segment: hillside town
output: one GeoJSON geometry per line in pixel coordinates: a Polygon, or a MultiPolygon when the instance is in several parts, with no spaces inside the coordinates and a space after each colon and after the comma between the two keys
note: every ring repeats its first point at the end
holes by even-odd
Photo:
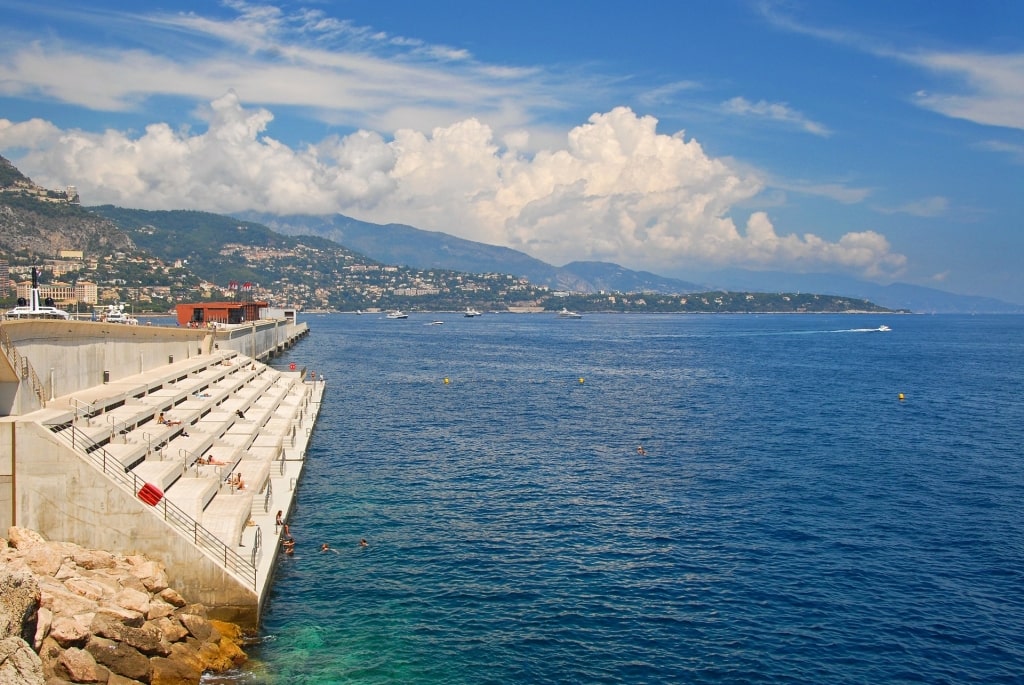
{"type": "Polygon", "coordinates": [[[348,310],[382,308],[441,302],[457,309],[461,303],[510,301],[527,307],[536,305],[547,289],[533,287],[521,279],[499,274],[476,275],[414,270],[400,267],[371,264],[352,264],[333,274],[330,283],[325,283],[313,273],[279,264],[300,255],[302,251],[279,251],[236,246],[248,261],[277,263],[282,277],[269,283],[231,281],[218,283],[196,277],[180,263],[168,265],[153,257],[121,254],[90,256],[79,250],[62,250],[55,258],[38,261],[14,258],[0,259],[0,289],[11,299],[28,298],[31,287],[30,273],[33,266],[40,268],[39,297],[69,311],[86,312],[95,306],[121,302],[130,303],[134,312],[169,312],[178,302],[233,299],[253,299],[265,301],[273,306],[318,310],[348,310]]]}

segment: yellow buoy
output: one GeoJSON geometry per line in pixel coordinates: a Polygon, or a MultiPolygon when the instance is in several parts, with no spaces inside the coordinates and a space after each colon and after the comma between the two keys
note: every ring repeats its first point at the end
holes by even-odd
{"type": "Polygon", "coordinates": [[[906,398],[905,397],[903,393],[899,393],[898,395],[898,399],[901,401],[902,401],[906,398]]]}
{"type": "Polygon", "coordinates": [[[579,378],[579,383],[582,384],[584,383],[584,378],[582,377],[579,378]]]}
{"type": "Polygon", "coordinates": [[[449,384],[450,382],[448,377],[445,377],[443,380],[444,384],[449,384]]]}

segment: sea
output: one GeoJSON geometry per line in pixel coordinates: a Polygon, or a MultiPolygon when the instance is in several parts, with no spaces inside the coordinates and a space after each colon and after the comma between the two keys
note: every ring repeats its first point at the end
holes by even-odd
{"type": "Polygon", "coordinates": [[[297,553],[280,561],[249,664],[217,682],[273,684],[700,683],[1024,683],[1024,316],[945,315],[692,315],[588,314],[575,321],[544,314],[413,314],[403,321],[372,314],[307,315],[312,334],[280,358],[322,374],[328,385],[289,522],[297,553]]]}

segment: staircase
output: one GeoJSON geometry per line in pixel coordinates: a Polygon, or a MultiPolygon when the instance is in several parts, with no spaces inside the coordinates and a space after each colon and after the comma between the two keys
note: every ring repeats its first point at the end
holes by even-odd
{"type": "Polygon", "coordinates": [[[137,497],[144,486],[156,487],[164,495],[149,510],[175,535],[181,536],[260,596],[272,572],[278,548],[265,549],[264,538],[276,541],[279,531],[272,523],[273,511],[290,507],[291,488],[280,482],[276,497],[272,480],[294,479],[300,470],[306,441],[296,439],[313,426],[324,384],[303,383],[303,373],[279,371],[231,350],[179,363],[50,401],[38,419],[51,433],[127,495],[137,497]]]}

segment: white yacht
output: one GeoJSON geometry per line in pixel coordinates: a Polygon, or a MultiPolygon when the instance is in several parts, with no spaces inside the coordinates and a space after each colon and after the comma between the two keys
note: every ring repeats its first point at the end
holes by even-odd
{"type": "Polygon", "coordinates": [[[35,304],[35,306],[27,305],[19,305],[7,311],[5,315],[9,319],[47,319],[68,320],[72,317],[70,313],[55,307],[35,304]]]}
{"type": "Polygon", "coordinates": [[[389,312],[386,316],[387,319],[408,319],[408,314],[396,309],[395,311],[389,312]]]}
{"type": "Polygon", "coordinates": [[[563,307],[561,311],[558,313],[558,317],[560,318],[581,319],[583,315],[576,312],[568,310],[567,308],[563,307]]]}
{"type": "Polygon", "coordinates": [[[38,283],[38,270],[33,266],[32,273],[32,286],[30,294],[30,299],[26,301],[25,298],[19,298],[18,305],[6,312],[6,319],[48,319],[67,320],[71,319],[70,312],[54,307],[52,299],[48,298],[44,305],[40,305],[40,297],[38,283]]]}
{"type": "Polygon", "coordinates": [[[470,307],[467,307],[464,314],[465,317],[470,318],[480,316],[483,314],[481,312],[470,307]]]}
{"type": "Polygon", "coordinates": [[[125,312],[125,304],[123,303],[109,305],[102,311],[98,312],[97,320],[109,323],[120,323],[130,325],[138,325],[138,320],[125,312]]]}

